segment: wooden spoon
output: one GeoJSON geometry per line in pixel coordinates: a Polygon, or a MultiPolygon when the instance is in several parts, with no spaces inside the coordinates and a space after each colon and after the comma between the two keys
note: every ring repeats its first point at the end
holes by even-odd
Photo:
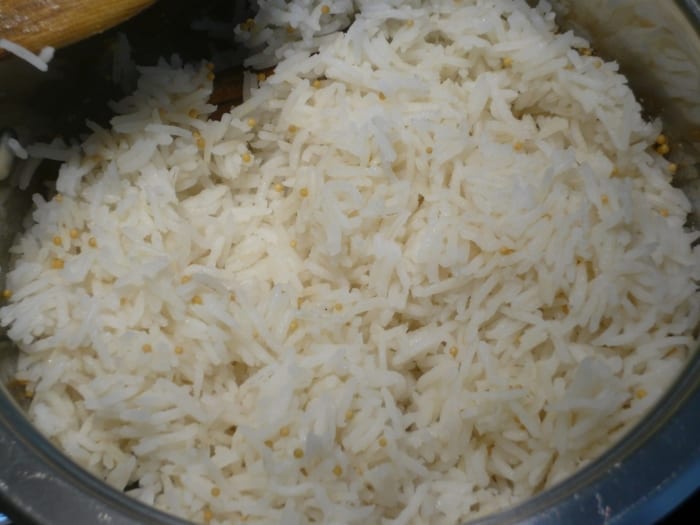
{"type": "MultiPolygon", "coordinates": [[[[33,52],[39,52],[44,46],[61,47],[79,41],[117,25],[138,13],[155,2],[155,0],[0,0],[0,37],[21,45],[33,52]]],[[[0,49],[0,59],[8,53],[0,49]]]]}

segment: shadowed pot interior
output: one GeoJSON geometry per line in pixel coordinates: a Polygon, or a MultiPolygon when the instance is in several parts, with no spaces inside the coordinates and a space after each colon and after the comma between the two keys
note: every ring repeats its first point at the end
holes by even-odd
{"type": "MultiPolygon", "coordinates": [[[[483,524],[538,523],[647,523],[663,515],[699,487],[700,467],[700,356],[694,351],[684,371],[653,410],[614,447],[569,478],[520,505],[477,521],[483,524]]],[[[118,96],[134,79],[123,79],[120,85],[111,79],[112,49],[120,31],[126,34],[133,48],[133,58],[140,64],[152,64],[158,56],[177,53],[187,60],[206,58],[229,47],[232,41],[190,28],[192,19],[242,20],[245,14],[235,2],[210,2],[202,6],[173,7],[171,2],[163,2],[121,27],[58,53],[47,74],[40,73],[17,61],[0,62],[0,129],[12,129],[25,141],[74,136],[83,131],[85,117],[103,123],[110,117],[105,101],[118,96]]],[[[697,228],[699,223],[700,191],[697,172],[700,153],[700,8],[695,1],[589,1],[562,0],[555,3],[561,27],[569,27],[590,38],[599,56],[618,61],[649,117],[661,116],[673,147],[672,159],[681,166],[673,183],[684,190],[693,204],[693,211],[688,217],[688,227],[697,228]],[[672,49],[683,66],[671,65],[661,59],[660,49],[672,49]]],[[[16,351],[4,333],[0,333],[0,450],[0,501],[14,514],[38,523],[172,524],[185,523],[117,492],[75,465],[34,429],[23,413],[21,396],[15,396],[9,386],[16,360],[16,351]]],[[[0,202],[0,281],[8,264],[8,249],[31,206],[31,193],[46,191],[46,182],[56,175],[57,163],[44,161],[27,190],[4,188],[0,202]]]]}

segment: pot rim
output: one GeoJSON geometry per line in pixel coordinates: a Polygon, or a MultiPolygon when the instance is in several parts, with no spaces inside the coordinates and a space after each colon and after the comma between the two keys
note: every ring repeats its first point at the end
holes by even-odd
{"type": "MultiPolygon", "coordinates": [[[[696,350],[676,381],[649,413],[611,448],[589,464],[547,490],[512,507],[476,520],[471,525],[553,525],[557,524],[586,525],[594,522],[622,524],[651,523],[664,516],[700,487],[700,351],[696,350]]],[[[189,522],[167,514],[117,491],[74,463],[36,430],[5,388],[0,386],[0,503],[9,515],[33,523],[57,523],[131,525],[146,523],[162,525],[185,525],[189,522]]],[[[674,0],[696,33],[700,33],[700,2],[696,0],[674,0]]]]}

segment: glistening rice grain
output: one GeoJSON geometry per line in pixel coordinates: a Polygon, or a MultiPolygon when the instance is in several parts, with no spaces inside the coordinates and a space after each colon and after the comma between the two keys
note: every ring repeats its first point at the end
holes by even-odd
{"type": "Polygon", "coordinates": [[[575,51],[591,46],[571,33],[557,34],[551,11],[513,0],[434,2],[361,2],[358,14],[347,2],[263,2],[257,19],[239,30],[265,48],[252,61],[281,60],[275,72],[219,122],[208,122],[209,69],[164,63],[140,70],[139,90],[116,105],[112,129],[97,129],[82,145],[83,156],[64,163],[56,185],[62,199],[35,198],[32,226],[17,240],[0,321],[21,348],[18,377],[35,393],[29,412],[36,425],[75,460],[120,490],[138,480],[128,494],[188,519],[256,523],[455,523],[511,505],[572,473],[618,439],[655,402],[686,361],[700,309],[694,283],[700,276],[699,254],[690,245],[698,235],[682,230],[689,201],[669,184],[668,163],[652,150],[661,125],[643,121],[639,105],[614,64],[575,51]],[[357,18],[345,34],[334,30],[357,18]]]}
{"type": "Polygon", "coordinates": [[[43,47],[40,51],[38,55],[32,52],[23,46],[14,42],[4,38],[0,38],[0,48],[12,54],[43,72],[48,71],[48,65],[54,55],[54,48],[49,46],[43,47]]]}

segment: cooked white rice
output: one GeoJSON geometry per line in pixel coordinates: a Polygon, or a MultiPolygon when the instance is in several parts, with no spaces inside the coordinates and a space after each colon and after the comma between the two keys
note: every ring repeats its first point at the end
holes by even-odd
{"type": "Polygon", "coordinates": [[[117,104],[110,129],[97,128],[61,167],[56,186],[60,196],[48,201],[36,195],[32,226],[15,243],[16,262],[6,278],[12,296],[0,312],[0,321],[21,348],[18,377],[34,395],[29,412],[38,427],[82,466],[141,500],[193,521],[267,523],[454,523],[506,507],[566,477],[612,444],[655,402],[685,363],[700,315],[695,283],[700,276],[700,255],[690,245],[698,236],[682,229],[690,203],[670,182],[668,163],[651,149],[662,127],[642,120],[639,105],[614,64],[577,52],[589,44],[570,33],[558,34],[549,7],[529,8],[524,0],[366,1],[347,33],[324,30],[322,17],[352,16],[352,2],[303,2],[279,2],[264,2],[257,28],[318,21],[325,36],[318,42],[289,37],[275,75],[251,89],[246,101],[219,121],[207,121],[212,84],[205,69],[166,63],[142,69],[137,92],[117,104]]]}
{"type": "Polygon", "coordinates": [[[694,65],[700,60],[700,50],[691,39],[677,38],[678,28],[683,26],[675,18],[681,12],[668,8],[667,4],[654,0],[588,0],[584,2],[573,0],[558,0],[552,4],[564,19],[573,23],[579,32],[592,31],[597,45],[607,50],[615,50],[615,57],[623,63],[633,64],[638,73],[636,81],[643,84],[643,72],[653,71],[655,79],[660,80],[646,86],[650,92],[661,93],[668,99],[673,100],[672,107],[682,111],[682,115],[674,115],[676,120],[685,120],[690,123],[700,122],[700,107],[696,97],[700,83],[700,73],[694,65]]]}
{"type": "Polygon", "coordinates": [[[43,72],[48,71],[48,63],[52,60],[55,51],[53,47],[47,46],[42,48],[39,54],[32,53],[30,50],[19,44],[4,38],[0,38],[0,48],[12,54],[43,72]]]}

